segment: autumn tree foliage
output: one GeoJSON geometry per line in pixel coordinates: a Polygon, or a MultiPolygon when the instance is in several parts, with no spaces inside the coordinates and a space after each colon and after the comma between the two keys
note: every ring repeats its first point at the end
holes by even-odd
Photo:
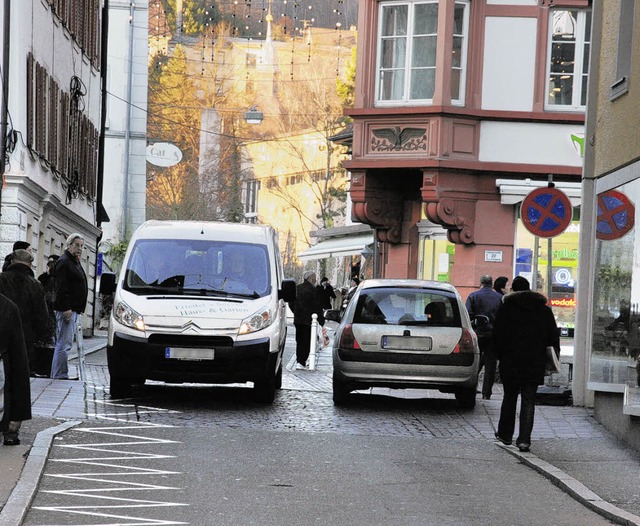
{"type": "Polygon", "coordinates": [[[203,205],[198,188],[198,159],[200,135],[200,104],[197,100],[195,86],[188,76],[184,49],[177,45],[170,57],[156,57],[149,69],[148,129],[147,134],[150,143],[161,142],[173,143],[181,150],[183,157],[182,161],[171,167],[148,166],[147,199],[147,218],[152,219],[201,219],[203,205]]]}

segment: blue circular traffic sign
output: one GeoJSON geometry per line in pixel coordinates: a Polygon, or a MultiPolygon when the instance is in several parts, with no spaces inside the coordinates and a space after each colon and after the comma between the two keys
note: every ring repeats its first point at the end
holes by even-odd
{"type": "Polygon", "coordinates": [[[527,195],[523,201],[521,209],[521,218],[526,229],[533,234],[537,236],[547,238],[554,237],[562,233],[569,225],[572,219],[573,211],[570,201],[566,194],[557,188],[542,187],[532,191],[527,195]]]}

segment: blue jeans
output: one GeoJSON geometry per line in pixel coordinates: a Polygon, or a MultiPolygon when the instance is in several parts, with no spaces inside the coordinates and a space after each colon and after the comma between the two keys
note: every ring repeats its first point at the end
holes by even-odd
{"type": "Polygon", "coordinates": [[[61,311],[55,311],[57,330],[57,337],[51,371],[51,378],[56,379],[68,379],[68,354],[72,347],[75,333],[77,318],[77,312],[72,312],[71,318],[68,322],[64,320],[64,313],[61,311]]]}

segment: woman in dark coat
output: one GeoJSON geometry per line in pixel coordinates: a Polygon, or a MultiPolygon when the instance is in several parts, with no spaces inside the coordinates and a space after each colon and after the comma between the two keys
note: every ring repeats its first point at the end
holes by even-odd
{"type": "Polygon", "coordinates": [[[511,445],[515,426],[516,407],[518,395],[521,395],[520,427],[516,445],[522,451],[528,451],[531,443],[531,433],[533,428],[537,387],[544,383],[546,355],[546,346],[553,346],[559,356],[559,333],[552,310],[546,305],[547,297],[530,290],[529,283],[525,278],[518,276],[512,282],[512,293],[505,296],[499,309],[494,323],[493,334],[494,347],[500,361],[500,372],[504,389],[504,394],[496,439],[507,445],[511,445]]]}
{"type": "Polygon", "coordinates": [[[0,356],[2,360],[2,370],[4,378],[0,385],[4,384],[4,410],[0,424],[0,428],[4,436],[4,445],[16,445],[21,444],[18,436],[20,426],[22,421],[31,419],[31,399],[29,369],[21,322],[18,307],[10,300],[0,293],[0,356]]]}

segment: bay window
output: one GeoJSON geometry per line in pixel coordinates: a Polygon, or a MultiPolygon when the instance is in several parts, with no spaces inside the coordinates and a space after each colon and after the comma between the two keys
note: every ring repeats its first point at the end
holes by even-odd
{"type": "Polygon", "coordinates": [[[582,110],[586,107],[588,69],[590,50],[591,12],[586,10],[566,10],[556,9],[550,11],[550,29],[548,61],[548,78],[547,109],[568,110],[582,110]]]}
{"type": "MultiPolygon", "coordinates": [[[[436,89],[436,75],[440,75],[444,72],[436,72],[436,57],[438,46],[438,19],[440,6],[438,0],[422,0],[408,1],[386,1],[380,4],[378,38],[377,76],[376,81],[377,103],[381,105],[392,105],[417,103],[428,104],[433,100],[436,89]]],[[[464,96],[468,26],[468,0],[462,0],[455,3],[453,33],[446,37],[451,39],[452,47],[451,62],[448,69],[451,73],[451,99],[453,104],[464,104],[464,96]]]]}

